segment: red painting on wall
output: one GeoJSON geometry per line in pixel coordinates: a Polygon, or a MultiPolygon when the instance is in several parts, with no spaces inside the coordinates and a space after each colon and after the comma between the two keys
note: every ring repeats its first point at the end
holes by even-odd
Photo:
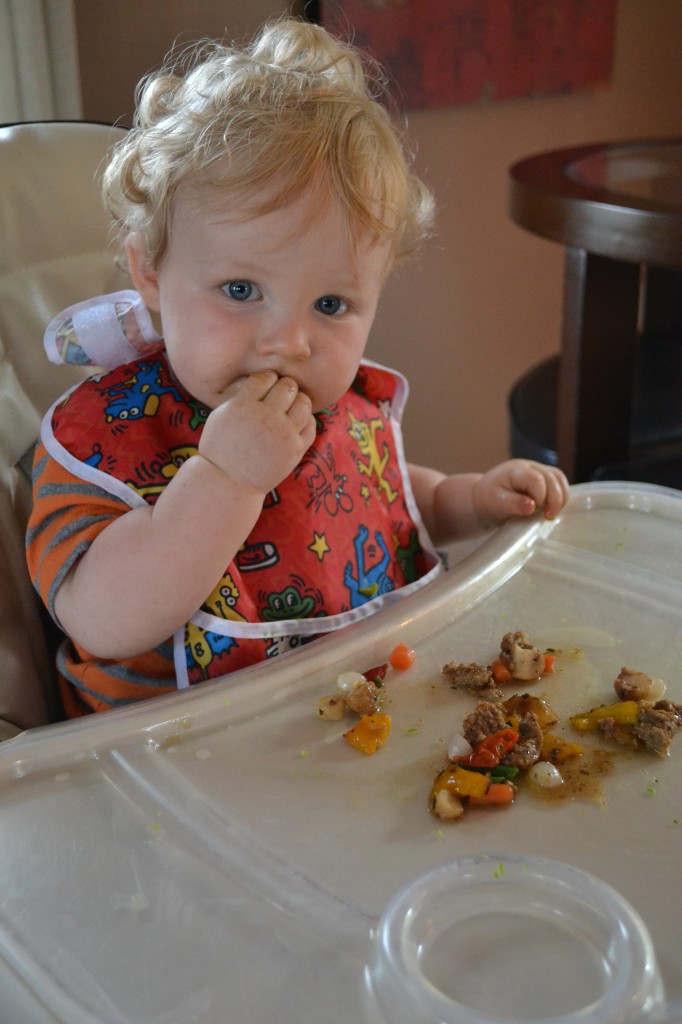
{"type": "Polygon", "coordinates": [[[617,0],[321,0],[319,7],[321,23],[331,31],[377,57],[390,75],[395,102],[408,109],[440,107],[480,101],[563,94],[607,85],[610,74],[617,0]]]}

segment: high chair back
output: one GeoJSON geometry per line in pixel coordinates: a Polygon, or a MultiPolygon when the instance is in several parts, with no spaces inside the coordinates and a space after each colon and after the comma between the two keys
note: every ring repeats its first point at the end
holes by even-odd
{"type": "Polygon", "coordinates": [[[49,639],[39,600],[31,584],[24,557],[24,535],[31,502],[30,470],[33,447],[38,437],[42,415],[61,393],[89,370],[49,364],[42,345],[45,326],[63,308],[88,297],[125,288],[128,280],[115,264],[109,243],[108,221],[100,198],[100,178],[108,148],[125,133],[125,129],[85,122],[39,122],[0,127],[0,740],[23,729],[45,723],[59,716],[49,639]]]}

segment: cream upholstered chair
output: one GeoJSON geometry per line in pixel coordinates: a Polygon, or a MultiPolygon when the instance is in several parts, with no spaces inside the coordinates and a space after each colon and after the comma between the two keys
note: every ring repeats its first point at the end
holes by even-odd
{"type": "Polygon", "coordinates": [[[48,363],[43,347],[43,333],[48,322],[63,308],[88,297],[125,288],[128,281],[115,265],[109,244],[108,224],[100,196],[100,175],[106,153],[126,129],[84,122],[40,122],[0,127],[0,739],[51,720],[58,714],[48,636],[39,601],[30,582],[24,558],[24,531],[30,507],[30,461],[43,413],[58,396],[87,371],[48,363]]]}

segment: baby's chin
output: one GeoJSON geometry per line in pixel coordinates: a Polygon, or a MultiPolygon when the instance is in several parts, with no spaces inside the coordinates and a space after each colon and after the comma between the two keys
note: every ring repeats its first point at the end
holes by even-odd
{"type": "Polygon", "coordinates": [[[328,409],[342,398],[352,383],[352,379],[348,382],[343,381],[335,387],[326,388],[317,390],[317,389],[306,392],[311,400],[313,414],[321,413],[328,409]]]}

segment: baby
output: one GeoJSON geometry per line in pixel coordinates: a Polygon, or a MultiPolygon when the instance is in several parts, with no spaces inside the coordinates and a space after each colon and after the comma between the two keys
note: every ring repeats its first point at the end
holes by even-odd
{"type": "Polygon", "coordinates": [[[411,170],[400,140],[357,53],[314,25],[286,19],[266,27],[246,50],[206,44],[187,68],[167,67],[142,83],[134,129],[115,149],[105,175],[104,191],[134,288],[161,325],[162,344],[149,343],[139,357],[94,376],[59,400],[45,418],[35,463],[34,510],[28,529],[28,559],[35,586],[68,638],[57,657],[66,715],[107,709],[223,675],[360,619],[427,584],[443,569],[434,547],[493,528],[511,516],[556,515],[567,499],[568,485],[560,470],[523,460],[508,461],[483,474],[448,475],[405,462],[399,424],[408,386],[400,374],[362,359],[383,285],[395,261],[413,250],[431,229],[433,199],[411,170]]]}

